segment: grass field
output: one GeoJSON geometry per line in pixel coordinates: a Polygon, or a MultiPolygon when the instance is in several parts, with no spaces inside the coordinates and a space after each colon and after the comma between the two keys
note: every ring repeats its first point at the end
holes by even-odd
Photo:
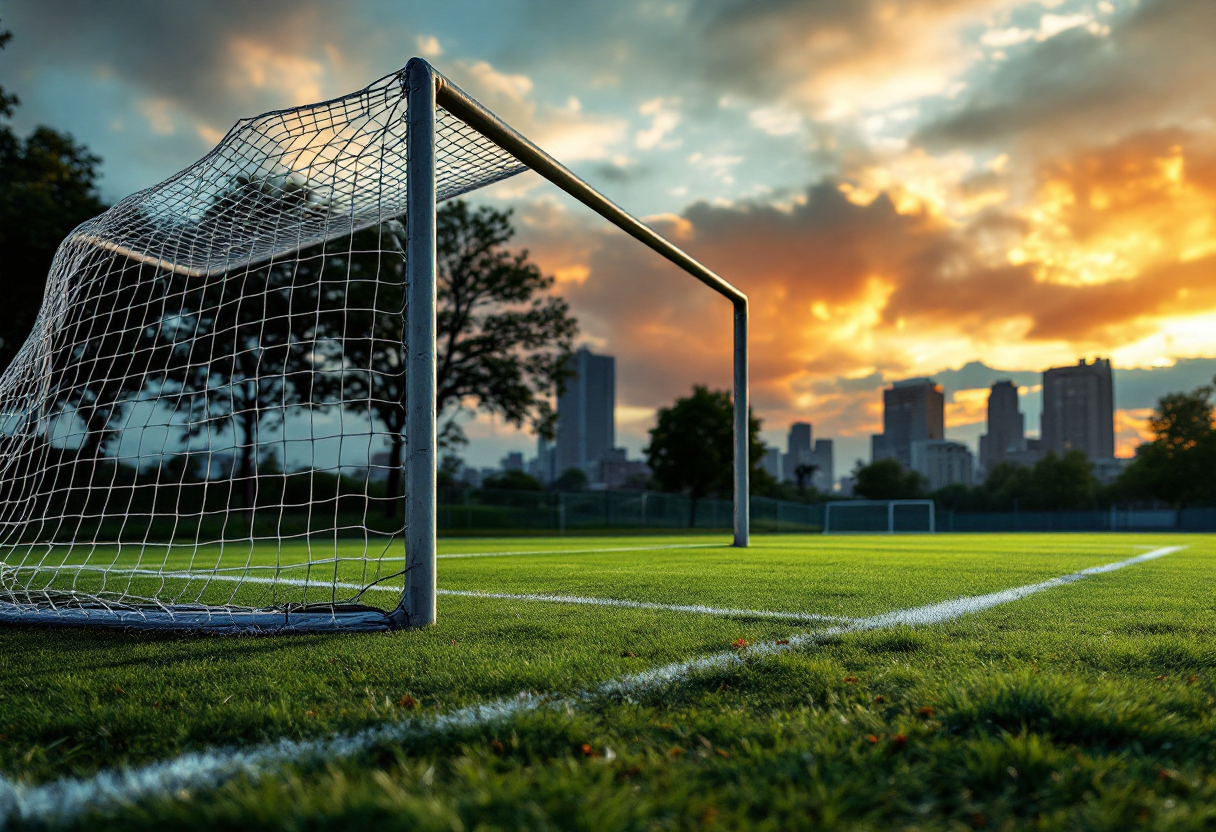
{"type": "Polygon", "coordinates": [[[87,828],[382,828],[386,829],[899,828],[1211,828],[1216,819],[1216,604],[1211,577],[1216,546],[1208,535],[759,536],[745,552],[711,537],[448,540],[441,544],[439,625],[420,632],[249,638],[18,628],[0,628],[0,810],[12,827],[50,823],[87,828]],[[1019,593],[1004,593],[971,612],[942,603],[1034,585],[1167,548],[1183,547],[1160,557],[1019,593]],[[635,606],[576,603],[578,599],[634,602],[635,606]],[[476,594],[563,596],[566,601],[476,594]]]}

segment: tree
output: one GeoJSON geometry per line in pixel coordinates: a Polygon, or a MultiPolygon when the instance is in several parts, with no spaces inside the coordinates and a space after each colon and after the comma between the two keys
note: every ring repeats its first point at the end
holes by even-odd
{"type": "Polygon", "coordinates": [[[853,473],[855,480],[854,491],[862,497],[873,500],[915,499],[924,495],[924,478],[917,472],[905,469],[897,460],[888,458],[875,461],[868,465],[858,467],[853,473]]]}
{"type": "Polygon", "coordinates": [[[1154,435],[1153,440],[1138,447],[1135,460],[1123,473],[1116,484],[1116,492],[1130,499],[1152,498],[1179,507],[1216,502],[1216,433],[1212,400],[1214,389],[1210,386],[1202,386],[1189,393],[1175,393],[1162,397],[1149,423],[1154,435]]]}
{"type": "Polygon", "coordinates": [[[293,268],[293,263],[279,263],[260,268],[229,273],[223,279],[183,278],[187,287],[197,280],[203,285],[184,289],[182,295],[193,302],[175,318],[175,329],[163,331],[175,340],[166,375],[186,413],[189,436],[207,435],[209,447],[214,447],[215,436],[231,429],[237,460],[234,476],[241,482],[244,507],[254,509],[263,433],[280,429],[290,408],[310,399],[312,368],[308,361],[311,341],[309,328],[316,317],[315,284],[310,283],[305,270],[293,268]]]}
{"type": "MultiPolygon", "coordinates": [[[[689,526],[695,526],[697,502],[706,496],[731,493],[733,481],[733,402],[727,391],[711,391],[706,386],[696,385],[691,396],[678,399],[671,407],[659,409],[655,428],[650,430],[650,445],[644,450],[655,481],[662,490],[686,494],[691,498],[689,526]]],[[[749,473],[753,480],[765,474],[759,467],[766,449],[759,439],[760,421],[749,414],[749,473]]]]}
{"type": "MultiPolygon", "coordinates": [[[[577,326],[565,300],[549,293],[555,281],[529,260],[527,250],[512,253],[505,248],[514,235],[509,212],[486,206],[474,209],[458,199],[444,204],[437,213],[438,288],[437,333],[437,410],[443,423],[441,445],[452,448],[466,441],[456,418],[465,406],[496,415],[513,426],[526,426],[551,440],[555,435],[556,416],[548,397],[563,387],[577,326]]],[[[401,360],[404,260],[391,252],[399,224],[363,232],[350,250],[374,253],[333,256],[331,268],[350,269],[349,291],[365,293],[367,302],[346,304],[351,311],[341,355],[349,367],[376,368],[376,372],[348,374],[346,402],[366,402],[391,436],[387,512],[395,515],[404,435],[404,374],[401,360]]]]}
{"type": "Polygon", "coordinates": [[[806,483],[813,475],[819,466],[813,464],[801,463],[795,467],[794,472],[797,490],[801,493],[805,491],[806,483]]]}
{"type": "MultiPolygon", "coordinates": [[[[231,430],[237,462],[233,475],[242,485],[243,505],[251,511],[255,508],[258,475],[261,471],[263,434],[283,427],[288,412],[300,404],[311,404],[316,391],[314,364],[334,342],[341,342],[342,293],[333,289],[339,281],[325,281],[324,247],[316,246],[258,266],[243,264],[222,275],[190,275],[173,272],[163,278],[178,301],[176,309],[166,311],[157,326],[158,341],[170,345],[164,362],[162,398],[172,401],[187,418],[187,434],[192,437],[205,435],[211,448],[216,435],[231,430]]],[[[199,220],[200,233],[216,239],[251,240],[294,216],[319,210],[309,204],[307,188],[238,175],[199,220]]]]}
{"type": "MultiPolygon", "coordinates": [[[[100,159],[68,135],[40,125],[26,138],[17,137],[7,123],[0,123],[0,252],[0,283],[4,288],[5,311],[0,317],[0,372],[9,365],[28,336],[42,304],[48,274],[58,245],[77,225],[105,210],[96,188],[100,159]]],[[[19,100],[0,87],[0,118],[8,119],[19,100]]],[[[0,49],[11,39],[11,32],[0,32],[0,49]]]]}
{"type": "Polygon", "coordinates": [[[1092,472],[1093,467],[1086,454],[1079,450],[1069,450],[1062,457],[1051,452],[1037,462],[1031,472],[1031,491],[1024,507],[1032,509],[1062,511],[1091,509],[1096,507],[1099,484],[1092,472]]]}
{"type": "Polygon", "coordinates": [[[544,491],[544,485],[537,479],[522,471],[516,470],[508,470],[485,478],[483,488],[495,490],[544,491]]]}
{"type": "Polygon", "coordinates": [[[589,482],[587,474],[580,468],[572,468],[565,469],[554,482],[554,489],[557,491],[568,492],[576,492],[584,490],[589,482]]]}

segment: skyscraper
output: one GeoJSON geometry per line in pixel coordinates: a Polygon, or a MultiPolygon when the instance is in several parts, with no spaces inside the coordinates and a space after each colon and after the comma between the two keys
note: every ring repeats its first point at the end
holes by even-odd
{"type": "Polygon", "coordinates": [[[567,383],[565,392],[558,398],[557,457],[556,470],[558,474],[570,468],[581,468],[592,478],[597,475],[597,464],[604,455],[613,449],[615,442],[615,357],[596,355],[584,346],[572,356],[570,367],[574,375],[567,383]]]}
{"type": "Polygon", "coordinates": [[[811,423],[797,422],[791,425],[787,438],[787,452],[783,460],[783,479],[788,482],[793,482],[797,480],[796,470],[799,465],[812,464],[812,427],[811,423]]]}
{"type": "Polygon", "coordinates": [[[1019,398],[1017,386],[1011,381],[999,381],[991,386],[987,407],[987,434],[980,436],[980,465],[984,472],[989,472],[1000,462],[1020,460],[1023,456],[1026,446],[1024,427],[1024,416],[1019,410],[1019,398]]]}
{"type": "Polygon", "coordinates": [[[905,467],[911,467],[911,445],[913,441],[944,440],[944,395],[940,385],[928,378],[914,378],[897,382],[883,392],[884,410],[883,419],[884,433],[872,436],[872,460],[894,458],[905,467]]]}
{"type": "Polygon", "coordinates": [[[1082,450],[1092,460],[1110,459],[1115,456],[1114,429],[1113,378],[1109,359],[1095,359],[1091,364],[1081,359],[1077,365],[1050,369],[1043,373],[1043,403],[1041,430],[1043,450],[1062,454],[1069,450],[1082,450]]]}
{"type": "Polygon", "coordinates": [[[817,439],[814,444],[814,449],[811,456],[811,464],[817,466],[812,476],[812,486],[822,492],[831,492],[834,482],[834,445],[832,439],[817,439]]]}

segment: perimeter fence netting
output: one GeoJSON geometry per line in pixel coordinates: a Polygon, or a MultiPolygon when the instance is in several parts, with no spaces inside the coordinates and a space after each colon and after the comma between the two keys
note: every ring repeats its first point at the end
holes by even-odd
{"type": "MultiPolygon", "coordinates": [[[[238,626],[312,622],[321,626],[382,627],[404,584],[401,454],[406,430],[404,400],[404,229],[406,198],[406,89],[400,72],[344,98],[240,121],[207,157],[153,188],[134,194],[74,231],[58,250],[35,329],[0,382],[0,619],[47,620],[132,626],[238,626]]],[[[521,172],[522,163],[440,107],[436,113],[436,198],[446,200],[521,172]]]]}

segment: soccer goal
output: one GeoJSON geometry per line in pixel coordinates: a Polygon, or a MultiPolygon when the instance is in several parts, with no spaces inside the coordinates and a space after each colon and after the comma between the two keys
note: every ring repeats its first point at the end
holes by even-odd
{"type": "Polygon", "coordinates": [[[0,380],[0,621],[83,625],[253,631],[375,629],[426,625],[436,619],[436,427],[437,203],[531,169],[732,302],[734,310],[734,545],[749,543],[747,297],[581,180],[417,57],[403,69],[343,98],[242,120],[205,158],[161,184],[130,196],[76,230],[59,246],[35,329],[0,380]]]}
{"type": "Polygon", "coordinates": [[[858,500],[827,502],[824,508],[824,533],[936,533],[935,505],[932,500],[858,500]]]}

